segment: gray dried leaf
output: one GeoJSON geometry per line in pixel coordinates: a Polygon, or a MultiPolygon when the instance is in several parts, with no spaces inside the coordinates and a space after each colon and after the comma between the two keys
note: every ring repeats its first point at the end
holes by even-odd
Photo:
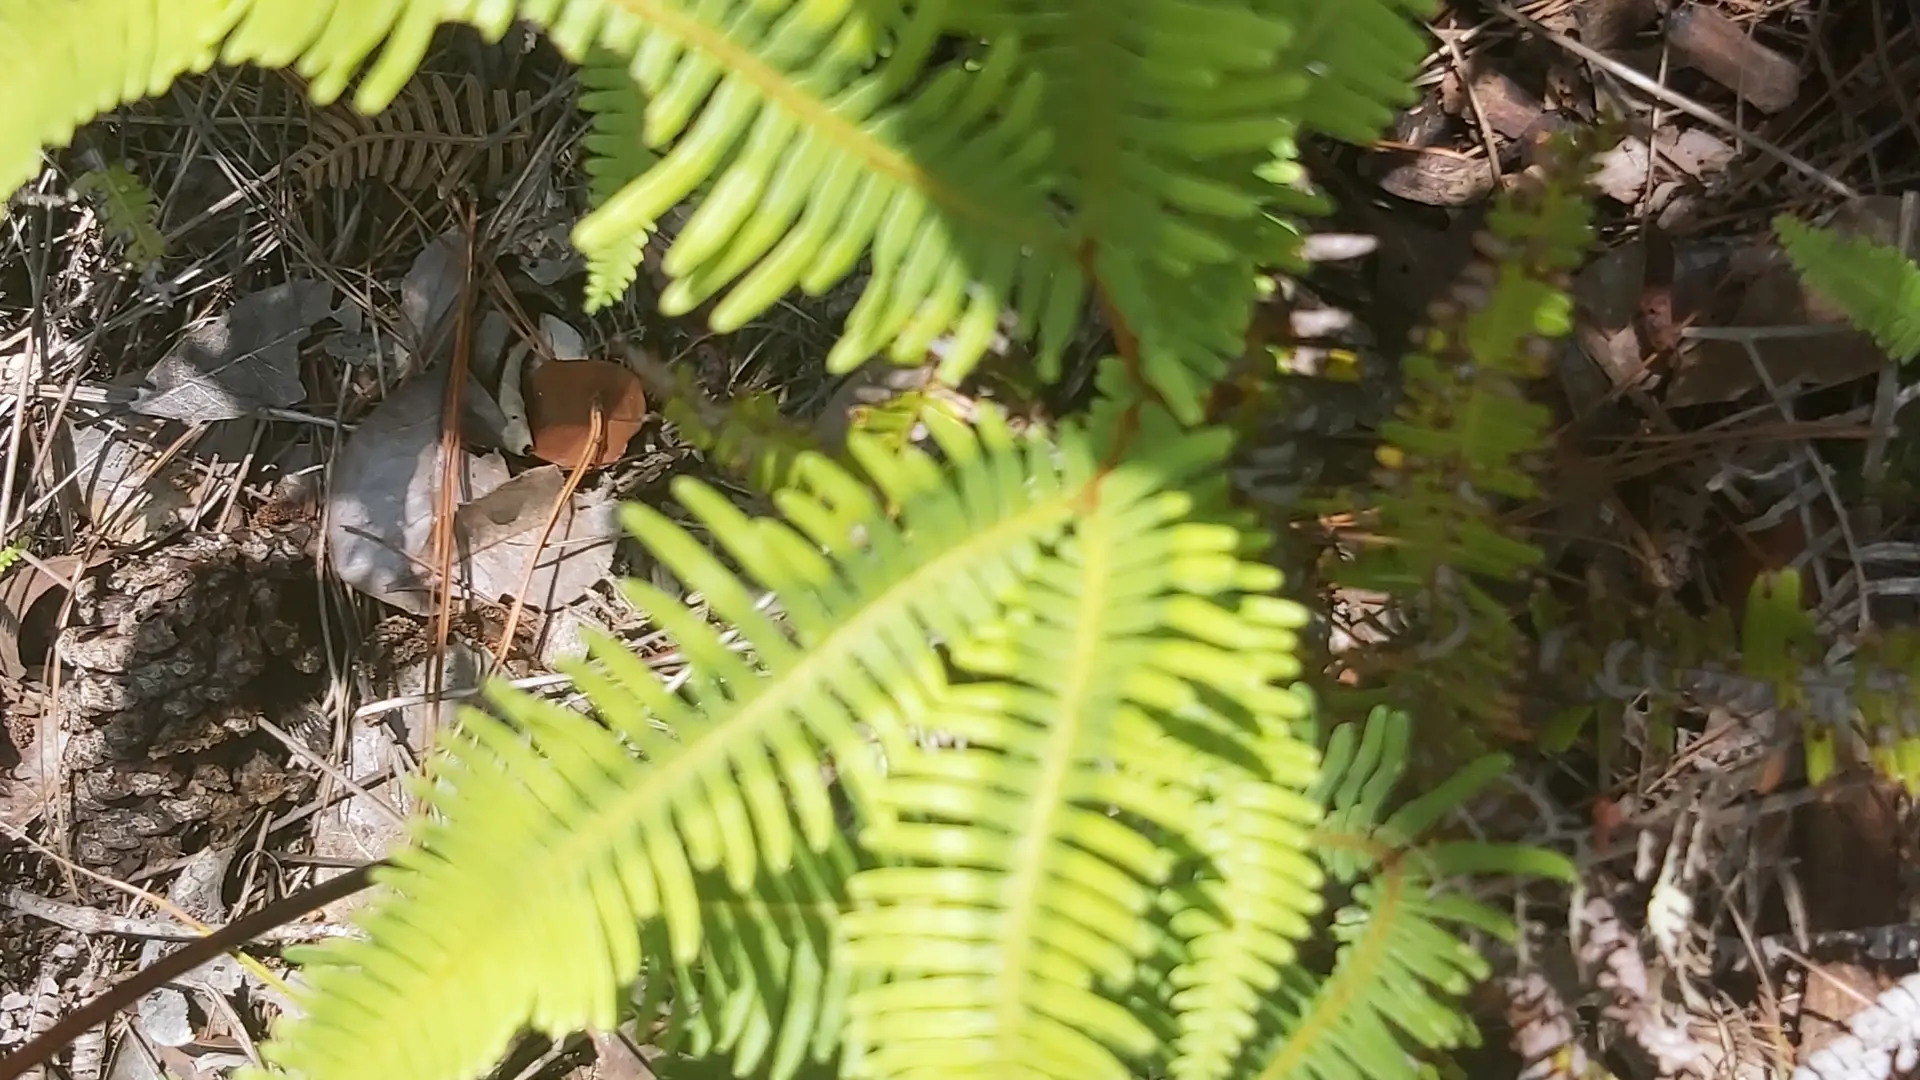
{"type": "Polygon", "coordinates": [[[75,485],[84,499],[89,520],[103,537],[120,544],[141,541],[187,522],[194,515],[199,492],[233,481],[258,421],[251,418],[219,421],[207,427],[182,447],[180,437],[189,430],[175,421],[75,408],[68,422],[76,468],[75,485]]]}
{"type": "Polygon", "coordinates": [[[458,560],[467,569],[466,582],[481,597],[494,600],[515,595],[526,577],[527,562],[539,553],[524,603],[534,610],[545,611],[567,606],[609,574],[617,528],[612,501],[577,493],[561,512],[544,546],[537,547],[546,521],[565,484],[565,473],[552,465],[529,470],[462,506],[456,513],[456,535],[462,545],[458,560]]]}
{"type": "Polygon", "coordinates": [[[411,266],[401,285],[400,333],[409,349],[416,357],[430,357],[427,348],[444,329],[458,302],[466,271],[466,243],[460,231],[453,230],[443,234],[427,245],[411,266]]]}
{"type": "MultiPolygon", "coordinates": [[[[413,614],[429,614],[434,596],[431,539],[440,473],[440,419],[445,373],[437,368],[395,391],[363,421],[338,454],[328,508],[329,542],[341,581],[362,592],[413,614]]],[[[536,469],[510,482],[504,462],[496,455],[478,456],[463,451],[463,489],[456,501],[454,579],[463,591],[492,601],[517,592],[529,554],[561,485],[557,469],[536,469]]],[[[615,523],[611,505],[576,495],[558,522],[538,565],[526,602],[543,610],[568,604],[610,571],[615,523]]]]}
{"type": "Polygon", "coordinates": [[[44,747],[45,740],[37,738],[18,749],[21,760],[10,769],[0,768],[0,825],[9,830],[23,830],[40,815],[61,775],[59,763],[67,743],[67,733],[59,732],[53,747],[44,747]]]}
{"type": "Polygon", "coordinates": [[[286,407],[305,399],[298,366],[298,344],[314,324],[332,314],[333,287],[325,281],[297,278],[241,298],[227,313],[188,332],[179,344],[149,371],[146,384],[129,407],[146,415],[196,422],[238,418],[261,408],[286,407]]]}

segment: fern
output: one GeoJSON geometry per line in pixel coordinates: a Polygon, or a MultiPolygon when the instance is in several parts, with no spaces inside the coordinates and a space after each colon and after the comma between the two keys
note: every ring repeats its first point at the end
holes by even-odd
{"type": "Polygon", "coordinates": [[[1920,269],[1896,248],[1864,238],[1843,236],[1825,228],[1808,225],[1789,215],[1782,215],[1773,220],[1783,248],[1802,277],[1827,300],[1841,309],[1853,325],[1872,336],[1895,362],[1905,363],[1920,354],[1920,269]]]}
{"type": "Polygon", "coordinates": [[[338,106],[315,114],[308,143],[289,158],[288,169],[310,189],[343,186],[375,176],[403,190],[449,186],[484,161],[476,176],[483,185],[498,184],[524,163],[531,149],[533,98],[529,92],[487,91],[478,78],[425,75],[409,83],[388,109],[371,117],[338,106]]]}
{"type": "Polygon", "coordinates": [[[1498,770],[1484,766],[1389,814],[1387,795],[1408,754],[1405,718],[1379,719],[1354,754],[1337,734],[1329,772],[1294,730],[1308,703],[1285,686],[1300,608],[1273,598],[1274,571],[1235,557],[1236,534],[1205,523],[1165,486],[1213,471],[1225,444],[1146,412],[1135,455],[1101,469],[1106,441],[1095,428],[1072,428],[1053,446],[928,415],[949,465],[915,452],[880,458],[854,438],[893,514],[825,458],[805,458],[803,486],[781,493],[788,524],[746,520],[708,488],[683,482],[679,493],[761,585],[773,584],[789,622],[774,624],[754,605],[755,592],[657,511],[632,509],[634,531],[747,636],[759,673],[665,594],[632,582],[628,593],[673,633],[698,672],[683,698],[672,696],[625,649],[605,641],[574,674],[608,725],[503,689],[500,718],[473,711],[422,792],[441,814],[385,879],[399,896],[365,921],[370,939],[329,948],[309,968],[308,1015],[283,1025],[267,1056],[295,1076],[466,1077],[489,1064],[523,1023],[551,1032],[617,1023],[620,993],[647,965],[675,974],[675,1012],[696,1047],[733,1050],[742,1069],[778,1061],[775,1076],[839,1050],[845,1076],[1126,1076],[1157,1053],[1156,1027],[1183,1031],[1168,1067],[1178,1076],[1229,1076],[1250,1033],[1234,1034],[1267,990],[1292,988],[1269,1020],[1290,1061],[1375,1060],[1377,1024],[1354,1012],[1385,986],[1420,987],[1425,1005],[1392,1018],[1408,1052],[1465,1038],[1453,997],[1478,966],[1444,923],[1495,924],[1485,910],[1429,892],[1435,879],[1460,872],[1564,870],[1492,848],[1416,844],[1445,811],[1498,770]],[[1348,944],[1330,977],[1303,981],[1291,949],[1318,909],[1316,851],[1357,900],[1334,924],[1348,944]],[[849,878],[822,766],[832,763],[851,797],[866,860],[849,878]],[[928,749],[912,735],[927,728],[962,738],[963,749],[928,749]],[[460,1017],[442,1032],[418,1032],[421,1015],[460,1017]],[[1176,961],[1143,983],[1142,964],[1157,954],[1176,961]],[[955,670],[939,663],[939,641],[954,643],[955,670]],[[843,1042],[820,1023],[844,1015],[843,1042]],[[1335,816],[1316,833],[1320,804],[1335,816]]]}
{"type": "Polygon", "coordinates": [[[101,215],[110,234],[125,245],[131,261],[139,269],[163,259],[166,249],[165,237],[159,229],[153,193],[142,180],[123,164],[110,164],[104,168],[86,172],[74,182],[75,192],[97,196],[101,215]]]}
{"type": "MultiPolygon", "coordinates": [[[[938,340],[942,381],[967,376],[1013,310],[1048,379],[1089,306],[1099,305],[1115,338],[1086,415],[1018,433],[1000,412],[921,409],[906,432],[854,431],[839,462],[779,437],[779,425],[682,419],[759,476],[780,515],[751,519],[714,489],[683,479],[674,491],[719,552],[654,508],[628,509],[633,534],[736,635],[736,642],[654,585],[624,587],[687,659],[686,682],[671,689],[620,642],[602,638],[570,672],[591,709],[582,713],[502,687],[449,734],[416,790],[429,810],[380,879],[389,892],[360,919],[367,936],[306,952],[301,1006],[263,1050],[271,1073],[303,1080],[465,1080],[494,1064],[519,1032],[610,1028],[637,1009],[673,1050],[782,1080],[816,1069],[851,1078],[1401,1077],[1474,1036],[1458,998],[1485,970],[1465,935],[1508,928],[1456,889],[1463,874],[1569,874],[1562,859],[1448,838],[1442,821],[1505,765],[1489,757],[1404,803],[1393,796],[1417,752],[1409,717],[1383,710],[1324,739],[1295,654],[1307,614],[1261,557],[1271,540],[1231,503],[1225,464],[1234,433],[1205,421],[1207,401],[1242,346],[1261,271],[1294,263],[1298,215],[1317,205],[1292,151],[1305,133],[1369,137],[1402,99],[1424,44],[1398,0],[1124,0],[1109,4],[791,0],[339,0],[303,5],[0,0],[12,111],[0,119],[0,181],[10,192],[86,118],[218,62],[293,66],[317,100],[377,112],[399,95],[441,21],[469,22],[490,39],[524,16],[586,67],[593,210],[576,228],[594,306],[623,296],[660,216],[698,196],[665,256],[667,313],[710,305],[715,329],[735,329],[796,288],[817,293],[862,270],[866,284],[827,363],[844,372],[876,355],[921,364],[938,340]],[[1302,943],[1319,935],[1337,945],[1325,964],[1302,943]],[[936,46],[959,39],[961,59],[935,63],[936,46]]],[[[1513,394],[1564,302],[1559,277],[1585,233],[1571,164],[1497,221],[1489,304],[1440,320],[1414,373],[1410,410],[1388,436],[1411,478],[1376,507],[1389,530],[1430,548],[1365,568],[1406,583],[1500,578],[1526,562],[1524,546],[1492,524],[1491,500],[1530,491],[1520,457],[1539,440],[1540,418],[1513,394]],[[1448,503],[1436,477],[1485,497],[1448,503]]],[[[1454,698],[1445,709],[1495,715],[1488,701],[1454,698]]]]}
{"type": "MultiPolygon", "coordinates": [[[[599,47],[590,49],[582,62],[580,108],[591,116],[591,129],[583,141],[591,202],[597,209],[656,165],[659,159],[646,145],[642,128],[646,105],[645,96],[627,73],[625,58],[599,47]]],[[[652,229],[651,222],[626,234],[612,237],[589,256],[586,306],[589,312],[612,304],[631,287],[652,229]]]]}
{"type": "Polygon", "coordinates": [[[1522,636],[1497,588],[1515,581],[1541,558],[1539,550],[1505,524],[1499,516],[1504,502],[1531,498],[1537,489],[1533,473],[1547,439],[1548,409],[1526,395],[1550,355],[1547,343],[1571,329],[1571,306],[1565,275],[1580,262],[1590,239],[1589,210],[1583,191],[1596,139],[1591,136],[1554,142],[1539,174],[1499,200],[1477,242],[1481,255],[1450,294],[1430,311],[1430,326],[1416,334],[1416,349],[1403,360],[1404,399],[1395,419],[1384,425],[1367,547],[1342,575],[1347,581],[1422,606],[1423,638],[1387,675],[1396,699],[1408,708],[1423,702],[1428,716],[1469,737],[1516,727],[1508,690],[1523,652],[1522,636]]]}

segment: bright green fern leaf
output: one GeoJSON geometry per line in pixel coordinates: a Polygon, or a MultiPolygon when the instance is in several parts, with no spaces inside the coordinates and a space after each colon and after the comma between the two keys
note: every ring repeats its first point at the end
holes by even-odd
{"type": "Polygon", "coordinates": [[[1863,238],[1843,236],[1827,228],[1809,225],[1790,215],[1780,215],[1773,221],[1784,250],[1809,285],[1844,312],[1854,326],[1871,335],[1894,360],[1903,363],[1920,355],[1920,267],[1894,247],[1863,238]]]}
{"type": "MultiPolygon", "coordinates": [[[[1212,971],[1200,963],[1182,976],[1205,990],[1266,979],[1288,953],[1272,945],[1302,931],[1318,900],[1307,845],[1316,807],[1303,795],[1315,777],[1313,751],[1285,728],[1305,707],[1284,685],[1299,673],[1291,651],[1305,611],[1272,596],[1278,572],[1234,557],[1240,536],[1196,516],[1187,483],[1218,467],[1226,446],[1220,432],[1183,434],[1162,410],[1140,414],[1126,454],[1106,469],[1075,520],[1071,534],[1013,596],[1011,610],[954,648],[966,681],[932,688],[922,724],[960,739],[961,748],[891,750],[883,819],[862,831],[861,842],[885,864],[849,884],[856,907],[843,922],[851,966],[881,979],[852,998],[852,1038],[863,1048],[864,1076],[1126,1080],[1158,1044],[1151,1025],[1108,995],[1128,985],[1159,939],[1146,918],[1176,865],[1174,850],[1197,849],[1274,890],[1235,898],[1222,931],[1269,946],[1235,971],[1212,971]],[[1217,743],[1259,744],[1268,754],[1252,776],[1217,743]],[[1270,857],[1263,873],[1237,859],[1270,857]]],[[[1204,1002],[1186,1003],[1196,1026],[1204,1024],[1204,1002]]]]}
{"type": "MultiPolygon", "coordinates": [[[[628,74],[626,57],[598,47],[589,50],[581,65],[579,107],[592,117],[591,131],[582,139],[591,203],[597,209],[656,164],[660,157],[646,144],[642,129],[646,105],[645,96],[628,74]]],[[[653,233],[650,223],[611,240],[588,257],[587,305],[598,309],[617,301],[631,286],[643,257],[643,249],[653,233]]]]}
{"type": "Polygon", "coordinates": [[[696,882],[708,930],[699,957],[690,964],[676,959],[656,922],[643,938],[643,996],[636,1009],[643,1021],[664,1017],[658,1049],[702,1061],[726,1061],[733,1075],[788,1080],[809,1068],[837,1062],[848,994],[855,984],[834,950],[834,921],[846,902],[846,880],[858,867],[858,854],[837,835],[820,854],[799,848],[789,872],[762,876],[748,893],[738,893],[716,875],[704,875],[696,882]]]}
{"type": "Polygon", "coordinates": [[[157,226],[157,209],[152,192],[142,180],[125,165],[116,163],[84,174],[74,182],[75,191],[98,197],[101,216],[111,234],[125,245],[131,262],[138,268],[144,268],[165,256],[165,238],[157,226]]]}
{"type": "Polygon", "coordinates": [[[1332,879],[1351,887],[1352,902],[1333,913],[1329,930],[1340,945],[1331,970],[1322,976],[1305,966],[1288,967],[1282,985],[1268,997],[1260,1020],[1269,1040],[1253,1063],[1260,1080],[1305,1076],[1382,1080],[1412,1080],[1421,1075],[1419,1053],[1470,1045],[1478,1037],[1459,1000],[1488,972],[1486,963],[1460,933],[1470,930],[1510,938],[1513,928],[1501,914],[1456,891],[1461,876],[1491,874],[1577,881],[1578,871],[1569,860],[1534,848],[1432,838],[1444,819],[1508,768],[1504,757],[1483,757],[1438,786],[1404,801],[1397,790],[1408,764],[1412,726],[1406,714],[1377,709],[1365,723],[1337,727],[1327,744],[1317,794],[1327,804],[1326,818],[1313,843],[1332,879]]]}
{"type": "Polygon", "coordinates": [[[823,851],[838,832],[823,767],[830,759],[853,800],[875,813],[873,757],[862,729],[896,740],[940,677],[932,641],[966,638],[1072,518],[1092,470],[1085,448],[1024,445],[991,423],[977,430],[944,427],[946,470],[915,452],[885,457],[872,472],[896,512],[889,516],[859,481],[817,456],[801,462],[801,483],[778,496],[792,526],[743,518],[719,493],[688,480],[675,489],[759,585],[751,587],[659,512],[635,506],[628,517],[637,535],[752,646],[752,664],[677,600],[643,583],[628,583],[629,596],[675,639],[695,675],[676,696],[621,645],[603,640],[574,675],[607,724],[507,690],[497,694],[501,718],[471,711],[422,793],[446,820],[426,826],[384,879],[403,898],[368,917],[369,941],[344,944],[311,974],[310,1014],[284,1028],[270,1058],[303,1080],[467,1080],[489,1066],[522,1024],[555,1033],[617,1023],[619,992],[641,971],[640,924],[657,919],[671,961],[688,965],[703,955],[711,924],[696,883],[710,871],[744,894],[760,871],[788,872],[803,849],[823,851]],[[756,599],[761,587],[776,590],[785,618],[776,624],[756,599]],[[447,1018],[440,1030],[417,1030],[426,1016],[447,1018]]]}

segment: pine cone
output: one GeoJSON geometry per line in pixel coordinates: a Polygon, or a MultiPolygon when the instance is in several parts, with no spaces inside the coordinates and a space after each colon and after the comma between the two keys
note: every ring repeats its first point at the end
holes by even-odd
{"type": "Polygon", "coordinates": [[[313,726],[301,720],[317,687],[309,680],[323,665],[311,623],[312,562],[306,551],[311,527],[295,526],[197,535],[157,552],[129,556],[78,586],[72,620],[55,644],[66,673],[58,698],[60,719],[69,734],[65,757],[78,805],[76,843],[81,860],[98,866],[178,854],[182,825],[206,822],[218,834],[238,825],[247,809],[304,789],[304,775],[278,769],[286,751],[273,742],[248,738],[263,715],[290,729],[313,726]]]}

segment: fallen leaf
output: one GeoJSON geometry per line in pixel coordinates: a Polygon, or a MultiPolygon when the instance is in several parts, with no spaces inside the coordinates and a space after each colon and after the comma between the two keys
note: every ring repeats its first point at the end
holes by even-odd
{"type": "MultiPolygon", "coordinates": [[[[403,610],[424,616],[432,610],[434,591],[431,540],[440,468],[440,412],[443,401],[444,369],[435,368],[399,388],[366,418],[338,452],[328,508],[329,536],[336,572],[347,585],[403,610]]],[[[490,601],[517,591],[534,537],[559,490],[558,469],[535,470],[511,481],[499,455],[478,456],[462,450],[464,481],[455,518],[455,584],[490,601]]],[[[528,605],[541,610],[568,604],[609,572],[616,529],[612,504],[577,495],[558,523],[529,589],[528,605]]]]}
{"type": "Polygon", "coordinates": [[[589,467],[606,467],[621,459],[630,440],[640,431],[646,417],[646,400],[641,379],[624,365],[606,360],[548,361],[534,370],[528,397],[534,456],[569,469],[588,456],[592,414],[597,402],[602,411],[603,426],[597,452],[587,463],[589,467]]]}
{"type": "Polygon", "coordinates": [[[584,360],[588,358],[584,337],[577,328],[551,314],[543,314],[540,321],[540,330],[547,349],[544,355],[552,359],[564,361],[584,360]]]}
{"type": "Polygon", "coordinates": [[[79,556],[71,555],[55,556],[31,562],[20,560],[0,581],[0,675],[17,679],[27,672],[26,656],[22,654],[23,634],[33,622],[43,603],[50,605],[64,594],[69,584],[93,565],[98,565],[111,558],[111,552],[98,552],[91,564],[84,564],[79,556]]]}
{"type": "MultiPolygon", "coordinates": [[[[1658,158],[1650,165],[1654,179],[1683,176],[1697,182],[1711,182],[1724,172],[1738,154],[1734,146],[1706,131],[1698,129],[1664,129],[1653,141],[1658,158]]],[[[1638,137],[1630,136],[1597,157],[1593,184],[1601,192],[1616,201],[1629,206],[1637,206],[1648,192],[1650,163],[1648,144],[1638,137]]]]}
{"type": "MultiPolygon", "coordinates": [[[[1685,337],[1685,327],[1805,326],[1836,321],[1813,307],[1797,276],[1774,245],[1731,244],[1721,241],[1676,239],[1673,249],[1670,322],[1682,331],[1680,348],[1667,381],[1663,404],[1678,407],[1734,401],[1763,385],[1746,346],[1739,341],[1685,337]]],[[[1650,287],[1644,244],[1636,241],[1618,246],[1593,260],[1576,276],[1572,291],[1578,315],[1575,340],[1615,389],[1646,375],[1642,339],[1635,326],[1650,287]]],[[[1831,332],[1814,336],[1756,336],[1751,344],[1769,376],[1781,389],[1832,386],[1875,372],[1885,360],[1868,337],[1836,326],[1831,332]]]]}
{"type": "Polygon", "coordinates": [[[1757,364],[1783,393],[1836,386],[1876,373],[1889,361],[1869,335],[1845,327],[1837,313],[1822,312],[1792,266],[1777,249],[1768,248],[1756,271],[1739,284],[1743,291],[1737,311],[1718,324],[1724,329],[1747,327],[1829,327],[1829,331],[1812,336],[1756,336],[1748,340],[1695,339],[1684,349],[1664,402],[1670,407],[1731,402],[1763,387],[1757,364]]]}
{"type": "Polygon", "coordinates": [[[215,422],[169,454],[189,429],[180,422],[74,407],[69,424],[76,470],[75,484],[85,504],[89,520],[101,536],[113,543],[135,543],[183,524],[193,516],[200,492],[234,480],[258,420],[245,418],[215,422]]]}
{"type": "Polygon", "coordinates": [[[129,407],[146,415],[196,422],[238,418],[262,408],[291,406],[306,397],[300,378],[298,344],[315,323],[332,314],[333,286],[323,281],[297,278],[241,298],[223,315],[188,332],[179,344],[147,373],[147,383],[129,407]]]}
{"type": "Polygon", "coordinates": [[[51,753],[44,753],[38,738],[19,748],[20,761],[9,770],[0,767],[0,826],[11,832],[21,831],[39,817],[48,800],[50,785],[57,777],[68,736],[62,731],[51,753]]]}
{"type": "Polygon", "coordinates": [[[444,233],[426,246],[410,267],[401,284],[400,331],[407,346],[415,357],[431,360],[426,351],[444,329],[458,301],[466,270],[466,241],[458,229],[444,233]]]}
{"type": "MultiPolygon", "coordinates": [[[[489,600],[511,595],[519,588],[541,530],[565,484],[566,474],[552,465],[528,470],[463,506],[456,513],[457,532],[474,591],[489,600]]],[[[577,492],[557,520],[553,531],[541,552],[524,602],[534,610],[549,611],[571,603],[609,573],[617,526],[611,501],[577,492]]]]}

